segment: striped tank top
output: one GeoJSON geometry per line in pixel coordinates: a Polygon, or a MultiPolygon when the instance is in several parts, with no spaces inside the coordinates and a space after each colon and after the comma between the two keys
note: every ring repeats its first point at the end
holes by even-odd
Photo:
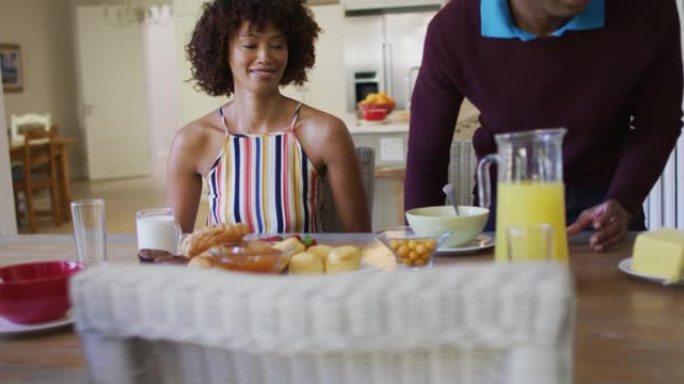
{"type": "Polygon", "coordinates": [[[225,129],[226,137],[221,151],[207,176],[209,208],[208,224],[213,225],[221,223],[246,223],[253,233],[321,232],[319,213],[322,201],[320,188],[322,183],[317,171],[305,153],[295,134],[295,127],[301,107],[300,103],[295,112],[288,130],[264,134],[230,134],[221,106],[219,113],[225,129]]]}

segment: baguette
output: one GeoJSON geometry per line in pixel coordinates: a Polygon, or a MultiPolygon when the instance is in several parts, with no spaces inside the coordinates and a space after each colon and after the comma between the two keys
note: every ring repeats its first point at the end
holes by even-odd
{"type": "Polygon", "coordinates": [[[192,258],[203,253],[213,246],[234,242],[239,242],[249,231],[247,224],[222,224],[214,226],[202,228],[194,232],[184,239],[180,247],[181,254],[189,258],[192,258]]]}

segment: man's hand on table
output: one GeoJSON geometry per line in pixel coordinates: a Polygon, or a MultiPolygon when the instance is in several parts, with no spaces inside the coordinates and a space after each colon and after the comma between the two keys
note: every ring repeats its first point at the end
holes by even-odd
{"type": "Polygon", "coordinates": [[[622,240],[626,235],[632,216],[621,204],[614,200],[607,200],[607,201],[587,209],[582,212],[576,221],[567,228],[567,234],[570,236],[577,234],[590,225],[597,231],[590,239],[590,245],[592,249],[598,252],[605,251],[622,240]]]}

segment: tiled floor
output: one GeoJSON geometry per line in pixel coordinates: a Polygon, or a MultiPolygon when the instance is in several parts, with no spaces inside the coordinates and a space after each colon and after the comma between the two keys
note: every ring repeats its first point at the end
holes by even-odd
{"type": "MultiPolygon", "coordinates": [[[[136,178],[108,181],[93,182],[85,181],[73,181],[72,186],[72,193],[73,199],[97,198],[103,198],[106,204],[107,226],[108,233],[135,233],[135,214],[137,210],[145,208],[164,207],[166,198],[163,183],[153,178],[136,178]]],[[[38,233],[51,234],[72,233],[73,229],[71,222],[65,222],[56,228],[50,216],[39,216],[38,233]]],[[[200,210],[198,214],[198,221],[203,223],[206,218],[206,210],[202,208],[207,204],[200,204],[200,210]]],[[[20,233],[28,233],[27,225],[22,225],[18,228],[20,233]]],[[[40,202],[48,205],[47,200],[40,202]]]]}

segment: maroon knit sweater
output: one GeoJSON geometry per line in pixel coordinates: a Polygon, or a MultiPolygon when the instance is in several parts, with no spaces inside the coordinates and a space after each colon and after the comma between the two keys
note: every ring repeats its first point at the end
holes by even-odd
{"type": "Polygon", "coordinates": [[[563,145],[564,181],[568,187],[603,187],[608,191],[605,198],[617,200],[632,213],[636,212],[659,176],[680,133],[682,122],[682,65],[679,22],[674,0],[606,0],[605,27],[597,30],[569,31],[559,38],[543,38],[524,43],[518,39],[483,38],[480,33],[480,2],[476,0],[451,0],[430,23],[425,43],[424,57],[412,98],[405,196],[405,209],[443,204],[444,198],[441,188],[446,184],[450,146],[458,113],[463,97],[467,97],[481,112],[479,129],[475,132],[473,142],[478,158],[496,151],[494,134],[544,128],[566,127],[568,131],[563,145]]]}

